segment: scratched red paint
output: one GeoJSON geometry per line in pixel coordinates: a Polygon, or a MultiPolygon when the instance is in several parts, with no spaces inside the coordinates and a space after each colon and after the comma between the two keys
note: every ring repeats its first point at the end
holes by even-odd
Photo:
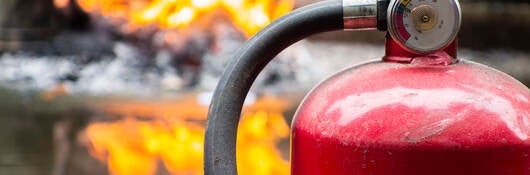
{"type": "Polygon", "coordinates": [[[316,174],[329,175],[334,174],[377,175],[381,174],[404,175],[467,175],[474,174],[487,175],[530,174],[530,92],[527,87],[505,74],[475,63],[463,61],[446,66],[441,66],[420,65],[408,63],[373,62],[344,71],[322,83],[308,95],[298,111],[292,125],[292,175],[309,175],[316,174]]]}

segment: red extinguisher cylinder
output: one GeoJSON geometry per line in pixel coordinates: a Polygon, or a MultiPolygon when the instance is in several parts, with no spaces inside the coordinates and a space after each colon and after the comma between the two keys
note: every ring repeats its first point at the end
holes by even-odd
{"type": "MultiPolygon", "coordinates": [[[[372,62],[343,71],[320,84],[306,98],[299,108],[292,124],[292,174],[297,175],[325,174],[384,175],[506,175],[510,174],[519,175],[530,174],[530,92],[528,88],[510,76],[488,67],[467,61],[458,61],[445,51],[412,59],[408,62],[402,62],[406,52],[388,52],[399,48],[387,49],[387,56],[381,61],[372,62]],[[438,63],[450,63],[446,65],[438,63]]],[[[449,51],[456,49],[448,47],[449,51]]]]}

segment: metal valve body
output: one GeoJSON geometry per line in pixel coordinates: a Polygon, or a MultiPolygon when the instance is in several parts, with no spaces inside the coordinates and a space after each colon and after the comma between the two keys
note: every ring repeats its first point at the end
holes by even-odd
{"type": "MultiPolygon", "coordinates": [[[[530,92],[528,88],[516,80],[505,74],[491,68],[471,62],[461,61],[445,66],[416,63],[399,63],[388,61],[379,61],[357,66],[341,72],[320,84],[309,94],[299,108],[292,124],[292,138],[291,169],[293,175],[328,174],[383,175],[387,174],[398,175],[466,175],[475,174],[485,175],[530,174],[530,92]]],[[[448,55],[441,54],[439,59],[450,59],[448,55]]]]}

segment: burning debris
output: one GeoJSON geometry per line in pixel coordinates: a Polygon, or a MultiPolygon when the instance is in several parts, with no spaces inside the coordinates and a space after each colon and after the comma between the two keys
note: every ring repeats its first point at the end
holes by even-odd
{"type": "Polygon", "coordinates": [[[58,83],[63,85],[68,93],[85,93],[101,95],[119,92],[126,94],[151,94],[159,92],[200,88],[205,65],[212,67],[211,63],[205,63],[205,59],[213,58],[218,60],[213,62],[221,64],[215,67],[224,67],[231,55],[247,37],[253,34],[276,18],[292,10],[294,1],[288,0],[235,1],[215,0],[195,0],[185,1],[163,0],[152,1],[144,0],[114,0],[110,1],[96,0],[56,0],[52,2],[56,7],[58,16],[76,27],[74,18],[83,19],[81,9],[88,13],[92,20],[89,28],[82,30],[69,30],[61,31],[51,38],[45,46],[22,48],[18,51],[4,53],[0,61],[4,74],[0,78],[9,86],[22,89],[38,89],[43,90],[54,89],[58,83]]]}

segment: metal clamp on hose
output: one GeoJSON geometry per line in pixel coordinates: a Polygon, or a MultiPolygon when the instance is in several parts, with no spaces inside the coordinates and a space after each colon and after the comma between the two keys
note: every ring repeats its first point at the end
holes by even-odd
{"type": "Polygon", "coordinates": [[[376,29],[378,21],[377,19],[378,15],[377,0],[343,0],[343,21],[345,30],[372,30],[376,29]]]}

